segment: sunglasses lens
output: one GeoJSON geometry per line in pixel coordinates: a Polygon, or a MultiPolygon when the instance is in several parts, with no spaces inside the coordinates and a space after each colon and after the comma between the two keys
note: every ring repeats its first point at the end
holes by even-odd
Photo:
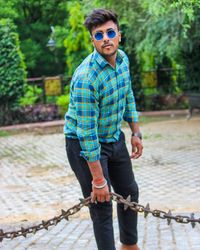
{"type": "Polygon", "coordinates": [[[94,36],[97,41],[98,39],[98,41],[103,39],[103,33],[101,32],[96,32],[94,36]]]}
{"type": "MultiPolygon", "coordinates": [[[[116,34],[115,30],[111,29],[110,28],[107,32],[107,34],[108,38],[113,39],[116,35],[116,34]]],[[[98,41],[102,40],[104,35],[102,32],[97,32],[94,34],[94,38],[98,41]]]]}
{"type": "Polygon", "coordinates": [[[110,29],[107,33],[107,36],[111,39],[115,37],[116,36],[116,32],[115,31],[111,29],[111,31],[110,29]]]}

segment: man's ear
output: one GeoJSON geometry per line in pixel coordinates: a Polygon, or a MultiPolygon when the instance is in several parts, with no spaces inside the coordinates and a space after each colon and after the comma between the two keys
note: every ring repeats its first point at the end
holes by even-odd
{"type": "Polygon", "coordinates": [[[90,36],[91,41],[94,47],[94,40],[92,36],[90,36]]]}

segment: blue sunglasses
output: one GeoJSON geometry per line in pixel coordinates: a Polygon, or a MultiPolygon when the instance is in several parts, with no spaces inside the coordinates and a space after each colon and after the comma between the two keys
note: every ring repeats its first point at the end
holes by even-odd
{"type": "MultiPolygon", "coordinates": [[[[115,30],[114,29],[110,29],[106,31],[106,34],[109,39],[111,39],[115,38],[117,34],[115,30]]],[[[104,33],[100,31],[99,31],[94,34],[94,38],[98,41],[101,41],[103,39],[104,35],[104,33]]]]}

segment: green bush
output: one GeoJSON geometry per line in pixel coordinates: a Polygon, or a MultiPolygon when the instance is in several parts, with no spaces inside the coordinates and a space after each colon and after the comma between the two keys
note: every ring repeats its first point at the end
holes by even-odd
{"type": "Polygon", "coordinates": [[[70,84],[67,84],[64,88],[65,95],[60,95],[62,96],[57,97],[56,104],[58,107],[60,116],[63,117],[64,117],[65,114],[68,108],[70,100],[70,84]]]}
{"type": "Polygon", "coordinates": [[[46,103],[49,104],[55,104],[58,97],[56,96],[52,96],[46,95],[46,103]]]}
{"type": "Polygon", "coordinates": [[[66,52],[67,76],[71,76],[76,68],[89,53],[91,53],[93,48],[91,43],[89,33],[83,25],[84,19],[84,14],[82,9],[83,5],[82,2],[80,3],[77,1],[72,1],[74,2],[69,1],[67,8],[69,13],[68,24],[68,30],[66,39],[64,41],[64,47],[66,48],[66,52]]]}
{"type": "Polygon", "coordinates": [[[30,86],[30,84],[27,88],[24,96],[20,98],[19,102],[20,106],[32,105],[36,103],[39,99],[42,93],[42,88],[35,86],[30,86]]]}
{"type": "Polygon", "coordinates": [[[19,97],[23,94],[26,81],[26,74],[25,65],[23,60],[23,56],[20,49],[18,35],[15,31],[15,27],[13,23],[8,19],[2,19],[0,22],[0,103],[7,102],[13,103],[17,101],[19,97]]]}
{"type": "Polygon", "coordinates": [[[56,103],[59,109],[59,114],[62,116],[60,117],[64,117],[64,116],[68,108],[70,99],[70,95],[68,94],[66,95],[62,95],[58,97],[56,103]]]}
{"type": "Polygon", "coordinates": [[[69,84],[65,86],[64,90],[66,94],[69,94],[70,92],[70,84],[69,84]]]}
{"type": "Polygon", "coordinates": [[[25,66],[22,53],[21,52],[19,44],[19,40],[15,25],[8,19],[2,19],[0,22],[0,124],[5,123],[7,119],[13,119],[10,116],[10,110],[18,104],[19,99],[23,94],[25,89],[26,83],[26,73],[25,66]]]}

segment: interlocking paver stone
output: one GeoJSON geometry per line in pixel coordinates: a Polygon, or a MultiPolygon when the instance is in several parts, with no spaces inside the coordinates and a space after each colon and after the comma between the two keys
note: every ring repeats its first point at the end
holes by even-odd
{"type": "MultiPolygon", "coordinates": [[[[17,229],[21,226],[25,227],[60,214],[60,209],[66,209],[77,203],[81,195],[79,186],[69,166],[66,156],[64,145],[64,137],[61,133],[40,135],[31,133],[0,137],[0,227],[6,231],[17,229]]],[[[140,190],[140,203],[145,205],[150,202],[151,207],[166,210],[171,209],[174,214],[189,214],[196,211],[196,216],[200,218],[200,201],[199,197],[200,189],[200,117],[195,117],[188,121],[184,118],[174,119],[146,124],[142,126],[144,137],[144,153],[141,159],[133,161],[133,167],[140,190]]],[[[26,238],[20,237],[13,240],[4,240],[0,245],[0,249],[9,250],[21,250],[25,249],[32,250],[63,250],[71,250],[75,249],[96,250],[96,246],[88,213],[86,206],[69,221],[62,221],[55,227],[51,227],[48,231],[43,230],[34,235],[30,235],[26,238]]],[[[149,216],[145,220],[140,214],[139,219],[139,247],[144,250],[200,250],[200,223],[193,230],[190,224],[184,225],[173,222],[169,227],[165,221],[149,216]]],[[[114,208],[114,224],[116,243],[119,250],[119,240],[116,213],[114,208]]],[[[127,144],[130,150],[129,138],[131,134],[126,126],[123,130],[126,135],[127,144]]]]}

